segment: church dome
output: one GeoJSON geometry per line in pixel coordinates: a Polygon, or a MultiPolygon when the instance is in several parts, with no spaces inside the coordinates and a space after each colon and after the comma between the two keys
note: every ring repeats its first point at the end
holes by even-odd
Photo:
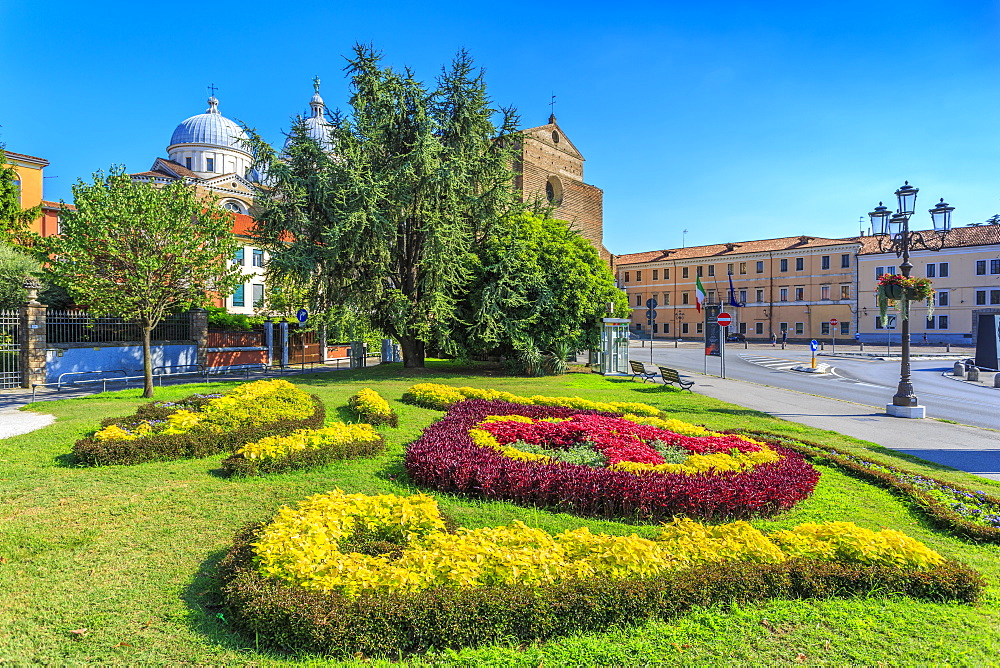
{"type": "MultiPolygon", "coordinates": [[[[319,78],[315,77],[313,84],[315,92],[310,101],[310,115],[300,119],[308,137],[316,141],[325,152],[332,153],[334,149],[334,145],[330,137],[330,132],[333,127],[326,119],[326,109],[324,101],[319,92],[319,78]]],[[[287,148],[291,138],[285,141],[285,148],[287,148]]]]}
{"type": "Polygon", "coordinates": [[[218,100],[213,96],[208,99],[209,107],[204,113],[193,116],[181,122],[174,131],[170,141],[170,146],[181,144],[205,144],[233,149],[248,154],[247,146],[242,142],[247,138],[242,128],[236,123],[220,114],[218,108],[218,100]]]}

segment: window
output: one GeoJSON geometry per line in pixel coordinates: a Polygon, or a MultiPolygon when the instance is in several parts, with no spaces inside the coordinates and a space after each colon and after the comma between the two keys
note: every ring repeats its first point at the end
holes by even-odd
{"type": "Polygon", "coordinates": [[[665,334],[669,334],[670,330],[670,324],[668,323],[663,323],[662,328],[663,326],[663,333],[665,334]]]}
{"type": "Polygon", "coordinates": [[[643,327],[642,323],[637,323],[635,324],[635,328],[637,331],[641,331],[643,328],[643,327]]]}
{"type": "Polygon", "coordinates": [[[63,226],[62,228],[63,222],[61,216],[57,216],[56,221],[56,233],[60,235],[63,233],[63,226]]]}
{"type": "Polygon", "coordinates": [[[780,287],[779,290],[779,301],[785,302],[788,301],[788,287],[780,287]]]}
{"type": "Polygon", "coordinates": [[[702,322],[698,322],[697,324],[696,322],[696,333],[698,334],[702,334],[703,332],[703,324],[702,322]]]}
{"type": "Polygon", "coordinates": [[[244,253],[245,249],[241,247],[242,248],[238,249],[234,257],[233,263],[237,265],[243,266],[245,264],[245,260],[244,253]]]}
{"type": "Polygon", "coordinates": [[[652,269],[652,280],[654,281],[658,280],[658,270],[654,269],[653,271],[652,269]]]}
{"type": "Polygon", "coordinates": [[[830,334],[830,323],[826,321],[821,323],[821,335],[826,336],[830,334]]]}
{"type": "Polygon", "coordinates": [[[935,292],[935,299],[937,303],[937,306],[949,306],[949,295],[948,291],[939,291],[941,290],[935,292]]]}
{"type": "Polygon", "coordinates": [[[883,327],[881,319],[877,316],[875,318],[875,329],[883,329],[883,327]]]}
{"type": "Polygon", "coordinates": [[[990,274],[1000,274],[1000,259],[991,259],[990,262],[990,274]]]}
{"type": "Polygon", "coordinates": [[[689,304],[689,293],[687,292],[682,292],[681,294],[682,300],[681,304],[685,305],[689,304]]]}
{"type": "Polygon", "coordinates": [[[652,293],[650,298],[659,305],[660,303],[658,297],[659,299],[659,294],[657,293],[652,293]]]}
{"type": "Polygon", "coordinates": [[[710,289],[707,293],[707,302],[710,303],[714,303],[715,301],[715,291],[710,289]]]}
{"type": "Polygon", "coordinates": [[[747,262],[740,262],[739,265],[739,274],[744,275],[748,273],[747,264],[747,262]]]}
{"type": "Polygon", "coordinates": [[[799,257],[801,258],[795,258],[795,267],[796,271],[800,271],[804,270],[804,258],[799,257]]]}
{"type": "Polygon", "coordinates": [[[252,306],[257,307],[261,305],[263,301],[264,291],[264,284],[252,284],[252,295],[253,299],[252,306]]]}
{"type": "Polygon", "coordinates": [[[763,335],[764,331],[763,327],[765,323],[761,322],[757,322],[756,324],[755,322],[755,333],[758,335],[763,335]]]}
{"type": "Polygon", "coordinates": [[[192,168],[192,158],[190,157],[186,157],[185,160],[185,167],[189,170],[193,169],[192,168]]]}
{"type": "Polygon", "coordinates": [[[804,332],[804,323],[800,322],[799,322],[795,324],[795,334],[798,335],[802,335],[804,332]]]}
{"type": "Polygon", "coordinates": [[[938,329],[948,329],[949,325],[948,316],[946,315],[939,315],[938,318],[938,329]]]}
{"type": "Polygon", "coordinates": [[[740,323],[739,324],[739,332],[743,334],[747,334],[747,323],[743,322],[742,322],[740,323]]]}
{"type": "Polygon", "coordinates": [[[641,270],[637,270],[635,273],[635,278],[636,282],[641,282],[642,279],[641,274],[641,270]]]}
{"type": "Polygon", "coordinates": [[[933,278],[936,274],[936,265],[933,263],[928,263],[926,267],[926,277],[933,278]]]}
{"type": "Polygon", "coordinates": [[[635,296],[635,305],[638,306],[642,306],[643,302],[642,301],[642,294],[640,293],[636,293],[635,296]]]}
{"type": "Polygon", "coordinates": [[[850,284],[841,284],[841,291],[840,298],[845,300],[851,298],[851,288],[850,284]]]}
{"type": "Polygon", "coordinates": [[[763,273],[764,271],[764,262],[762,261],[757,261],[756,266],[756,273],[763,273]]]}
{"type": "Polygon", "coordinates": [[[703,272],[703,266],[699,265],[696,268],[696,276],[699,277],[703,277],[704,273],[703,272]]]}
{"type": "Polygon", "coordinates": [[[849,335],[850,331],[850,322],[839,322],[840,330],[841,335],[849,335]]]}
{"type": "Polygon", "coordinates": [[[943,278],[949,276],[949,263],[945,262],[939,264],[939,268],[938,275],[943,278]]]}
{"type": "Polygon", "coordinates": [[[689,278],[689,267],[683,267],[682,270],[682,278],[686,279],[689,278]]]}
{"type": "Polygon", "coordinates": [[[252,266],[257,267],[264,267],[263,251],[259,249],[253,249],[252,266]]]}
{"type": "Polygon", "coordinates": [[[795,286],[795,301],[804,301],[804,286],[795,286]]]}
{"type": "Polygon", "coordinates": [[[841,268],[850,268],[850,254],[841,254],[841,268]]]}
{"type": "Polygon", "coordinates": [[[224,206],[225,209],[238,213],[242,214],[243,210],[241,206],[237,202],[229,201],[224,206]]]}
{"type": "Polygon", "coordinates": [[[624,282],[626,283],[630,282],[630,273],[631,272],[627,271],[625,272],[624,273],[624,282]]]}
{"type": "Polygon", "coordinates": [[[662,303],[660,304],[665,306],[670,304],[670,293],[663,293],[662,297],[663,299],[662,303]]]}
{"type": "Polygon", "coordinates": [[[977,290],[975,294],[975,305],[986,305],[987,292],[986,290],[977,290]]]}
{"type": "Polygon", "coordinates": [[[688,334],[689,332],[689,324],[687,323],[682,323],[682,333],[684,334],[688,334]]]}
{"type": "Polygon", "coordinates": [[[727,266],[727,275],[732,275],[734,272],[734,264],[732,263],[728,263],[727,266]]]}
{"type": "Polygon", "coordinates": [[[977,260],[976,263],[976,275],[986,275],[986,260],[977,260]]]}
{"type": "Polygon", "coordinates": [[[788,260],[786,259],[781,259],[780,262],[780,271],[783,272],[787,272],[788,270],[788,260]]]}
{"type": "Polygon", "coordinates": [[[742,289],[740,290],[739,291],[739,302],[744,303],[748,302],[747,301],[747,291],[746,289],[742,289]]]}
{"type": "Polygon", "coordinates": [[[237,286],[232,296],[231,302],[233,307],[245,307],[245,286],[241,284],[242,285],[237,286]]]}
{"type": "Polygon", "coordinates": [[[764,290],[762,289],[757,289],[756,292],[756,302],[760,303],[765,301],[764,300],[764,290]]]}
{"type": "Polygon", "coordinates": [[[821,285],[821,300],[830,300],[830,285],[821,285]]]}
{"type": "Polygon", "coordinates": [[[931,329],[935,329],[935,318],[932,316],[926,319],[925,325],[926,329],[930,330],[931,329]]]}
{"type": "Polygon", "coordinates": [[[665,267],[664,272],[664,277],[665,281],[670,279],[670,269],[665,267]]]}
{"type": "Polygon", "coordinates": [[[880,278],[885,272],[884,268],[880,266],[876,268],[875,275],[876,279],[880,278]]]}
{"type": "Polygon", "coordinates": [[[214,158],[206,158],[206,171],[210,172],[214,172],[214,158]]]}
{"type": "Polygon", "coordinates": [[[990,305],[1000,305],[1000,290],[994,289],[990,291],[990,305]]]}
{"type": "Polygon", "coordinates": [[[821,256],[821,269],[826,270],[830,269],[830,256],[821,256]]]}
{"type": "Polygon", "coordinates": [[[713,277],[715,276],[715,269],[714,265],[709,265],[708,268],[708,276],[713,277]]]}
{"type": "Polygon", "coordinates": [[[658,333],[658,325],[657,323],[653,323],[652,328],[654,334],[658,333]]]}
{"type": "Polygon", "coordinates": [[[779,332],[786,332],[788,329],[788,323],[779,323],[779,332]]]}
{"type": "MultiPolygon", "coordinates": [[[[1000,305],[1000,289],[992,289],[988,291],[989,297],[989,305],[1000,305]]],[[[976,293],[976,305],[985,305],[987,302],[987,290],[978,290],[976,293]]]]}

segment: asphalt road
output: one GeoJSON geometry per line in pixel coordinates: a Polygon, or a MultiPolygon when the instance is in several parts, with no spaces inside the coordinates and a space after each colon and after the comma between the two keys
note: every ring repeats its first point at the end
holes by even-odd
{"type": "MultiPolygon", "coordinates": [[[[785,350],[767,345],[755,345],[745,350],[743,344],[730,344],[726,348],[726,377],[884,408],[885,404],[890,403],[899,379],[899,360],[875,360],[821,355],[816,359],[831,366],[830,372],[825,374],[810,374],[791,370],[794,365],[809,365],[811,354],[806,346],[790,346],[785,350]]],[[[926,406],[927,416],[985,428],[1000,429],[1000,389],[961,382],[943,374],[951,371],[955,358],[944,360],[915,360],[911,362],[911,374],[915,393],[921,405],[926,406]]],[[[706,372],[711,376],[720,376],[720,358],[706,357],[700,344],[683,342],[676,348],[670,343],[656,342],[652,351],[652,361],[698,375],[706,372]]],[[[632,341],[630,358],[650,364],[649,341],[644,348],[639,341],[632,341]]]]}

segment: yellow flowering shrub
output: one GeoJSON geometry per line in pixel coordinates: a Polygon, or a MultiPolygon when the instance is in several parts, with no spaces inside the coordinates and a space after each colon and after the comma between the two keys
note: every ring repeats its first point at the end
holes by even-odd
{"type": "Polygon", "coordinates": [[[373,443],[381,440],[381,437],[370,424],[350,424],[337,422],[320,429],[300,429],[286,435],[267,437],[239,448],[235,453],[249,459],[262,459],[283,457],[297,451],[358,442],[368,442],[373,443]]]}
{"type": "Polygon", "coordinates": [[[372,424],[386,424],[393,427],[398,426],[398,417],[392,409],[389,403],[375,391],[369,388],[364,388],[348,399],[348,405],[358,416],[372,424]]]}
{"type": "Polygon", "coordinates": [[[137,434],[126,431],[117,425],[112,424],[98,431],[94,434],[94,438],[99,441],[116,440],[133,440],[139,437],[137,434]]]}
{"type": "Polygon", "coordinates": [[[623,461],[617,463],[608,468],[634,473],[652,472],[665,473],[679,473],[689,475],[702,474],[714,469],[715,472],[739,472],[751,469],[758,465],[766,463],[773,463],[781,460],[781,455],[763,445],[760,450],[746,453],[742,453],[734,449],[731,453],[691,454],[681,463],[648,464],[644,463],[623,461]]]}
{"type": "Polygon", "coordinates": [[[789,557],[802,557],[868,564],[877,564],[904,567],[927,568],[944,562],[943,557],[923,544],[896,530],[886,529],[876,532],[858,526],[848,522],[833,522],[821,524],[808,523],[799,525],[791,530],[774,532],[770,537],[789,557]]]}
{"type": "MultiPolygon", "coordinates": [[[[469,587],[517,583],[531,586],[593,577],[644,578],[701,564],[731,561],[778,563],[795,556],[809,556],[816,559],[858,561],[854,553],[824,548],[831,540],[841,536],[840,544],[852,544],[879,535],[847,523],[805,525],[771,535],[774,541],[743,521],[711,527],[685,518],[663,525],[657,539],[595,534],[585,527],[553,535],[518,521],[500,527],[461,530],[448,534],[433,498],[420,494],[409,497],[350,495],[338,490],[309,498],[294,509],[283,507],[253,545],[260,572],[309,589],[326,592],[339,591],[353,597],[364,591],[415,591],[438,586],[469,587]],[[393,542],[403,549],[398,555],[372,555],[341,551],[341,544],[360,532],[393,542]],[[782,546],[795,544],[794,551],[783,551],[782,546]]],[[[916,541],[901,535],[904,540],[886,535],[880,545],[880,560],[868,561],[924,569],[941,562],[941,557],[916,541]]]]}
{"type": "Polygon", "coordinates": [[[475,444],[482,447],[488,447],[496,450],[505,456],[513,459],[543,463],[549,463],[553,460],[546,455],[526,452],[509,445],[501,445],[495,437],[488,431],[474,428],[469,431],[470,437],[475,444]]]}
{"type": "Polygon", "coordinates": [[[588,409],[621,414],[631,414],[636,416],[655,417],[662,415],[660,410],[647,404],[635,402],[600,402],[574,397],[550,397],[539,395],[525,397],[502,391],[469,387],[456,388],[434,383],[421,383],[410,387],[404,395],[404,401],[439,410],[446,410],[455,403],[468,399],[500,400],[525,405],[560,406],[581,409],[588,409]]]}
{"type": "Polygon", "coordinates": [[[676,419],[670,418],[649,417],[632,414],[624,414],[621,418],[640,424],[663,429],[684,435],[697,437],[716,436],[723,436],[723,434],[711,431],[702,427],[676,419]]]}

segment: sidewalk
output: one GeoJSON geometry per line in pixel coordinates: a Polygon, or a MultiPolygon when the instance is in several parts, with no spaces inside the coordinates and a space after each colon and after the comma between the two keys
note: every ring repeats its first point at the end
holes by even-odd
{"type": "Polygon", "coordinates": [[[695,391],[704,395],[763,412],[779,418],[822,429],[830,430],[878,444],[884,447],[995,480],[1000,480],[1000,432],[930,419],[908,419],[891,417],[885,414],[884,407],[875,407],[742,381],[684,374],[689,378],[696,380],[695,391]]]}

